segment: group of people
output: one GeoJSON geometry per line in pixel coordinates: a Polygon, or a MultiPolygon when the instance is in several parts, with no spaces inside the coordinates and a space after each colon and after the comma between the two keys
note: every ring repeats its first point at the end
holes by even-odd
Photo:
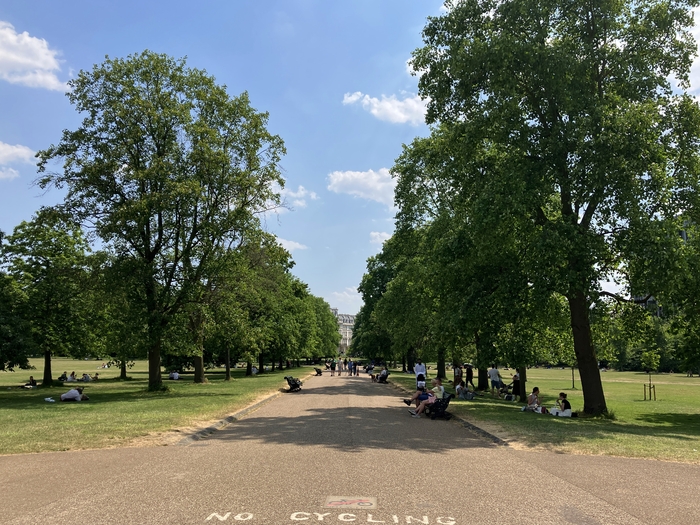
{"type": "Polygon", "coordinates": [[[326,369],[331,371],[331,377],[335,376],[337,370],[339,378],[345,371],[347,376],[359,376],[360,367],[359,362],[355,361],[354,363],[352,359],[348,360],[346,357],[345,359],[337,359],[339,360],[332,359],[328,362],[326,362],[326,369]]]}
{"type": "MultiPolygon", "coordinates": [[[[415,409],[409,408],[412,417],[420,418],[428,406],[445,396],[445,389],[440,378],[431,379],[432,387],[429,391],[425,389],[427,370],[425,365],[419,358],[414,366],[414,371],[416,378],[416,391],[411,398],[403,399],[404,403],[410,407],[415,403],[415,409]]],[[[534,387],[532,393],[528,396],[527,405],[521,410],[549,414],[560,417],[573,417],[572,408],[565,392],[560,392],[557,400],[552,408],[548,409],[543,406],[540,401],[540,392],[538,387],[534,387]]],[[[492,395],[496,395],[514,398],[520,391],[520,377],[517,371],[512,376],[511,384],[505,385],[497,366],[493,365],[488,372],[492,395]]],[[[467,366],[467,381],[463,380],[462,367],[455,367],[455,391],[457,399],[470,400],[478,395],[473,383],[473,367],[467,366]]]]}
{"type": "Polygon", "coordinates": [[[416,391],[411,398],[402,400],[404,403],[409,406],[409,412],[413,418],[420,418],[422,413],[425,412],[426,408],[440,399],[443,399],[445,395],[445,389],[440,378],[435,378],[431,380],[432,389],[428,392],[424,386],[425,382],[425,376],[421,374],[416,375],[417,380],[417,384],[419,384],[418,378],[423,377],[423,386],[418,386],[416,391]],[[415,402],[415,409],[410,408],[415,402]]]}
{"type": "Polygon", "coordinates": [[[546,414],[548,413],[554,416],[565,417],[571,417],[573,416],[571,405],[567,398],[567,394],[561,391],[554,407],[548,409],[540,404],[540,392],[538,387],[534,387],[532,392],[528,397],[528,402],[527,406],[522,408],[523,411],[529,411],[546,414]]]}
{"type": "Polygon", "coordinates": [[[74,382],[78,381],[83,382],[88,382],[95,381],[99,380],[99,373],[95,373],[92,377],[90,374],[84,373],[79,379],[76,375],[75,371],[71,372],[71,374],[67,376],[67,371],[64,371],[62,375],[58,379],[59,381],[68,382],[74,382]]]}

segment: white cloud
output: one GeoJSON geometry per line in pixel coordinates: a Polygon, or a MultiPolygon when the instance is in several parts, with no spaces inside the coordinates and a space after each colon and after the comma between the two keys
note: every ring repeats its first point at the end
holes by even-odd
{"type": "Polygon", "coordinates": [[[50,49],[46,40],[30,36],[27,32],[17,33],[13,25],[4,21],[0,21],[0,78],[11,83],[60,91],[65,91],[67,88],[66,84],[58,79],[55,72],[60,70],[59,60],[57,59],[58,51],[50,49]]]}
{"type": "Polygon", "coordinates": [[[1,167],[0,168],[0,180],[10,180],[18,177],[19,173],[15,170],[11,168],[1,167]]]}
{"type": "Polygon", "coordinates": [[[27,147],[22,145],[11,145],[0,141],[0,180],[10,180],[18,177],[20,173],[16,170],[6,165],[17,162],[32,163],[34,159],[34,151],[27,147]]]}
{"type": "Polygon", "coordinates": [[[35,152],[26,146],[20,145],[11,145],[0,141],[0,165],[8,164],[8,163],[20,161],[32,163],[34,159],[35,152]]]}
{"type": "Polygon", "coordinates": [[[302,244],[297,242],[284,239],[278,237],[277,239],[280,245],[284,248],[291,253],[296,250],[304,250],[308,248],[308,247],[302,244]]]}
{"type": "Polygon", "coordinates": [[[377,171],[371,170],[362,172],[356,171],[336,171],[329,174],[327,178],[329,183],[327,189],[336,193],[342,193],[382,203],[389,207],[393,207],[395,182],[387,168],[382,168],[377,171]]]}
{"type": "Polygon", "coordinates": [[[428,100],[422,100],[418,95],[411,95],[407,93],[403,93],[404,97],[401,101],[394,95],[388,96],[382,95],[380,99],[368,95],[358,91],[353,93],[346,93],[343,98],[343,104],[348,105],[358,103],[366,110],[380,120],[396,123],[410,123],[413,125],[418,125],[425,122],[424,121],[428,100]]]}
{"type": "Polygon", "coordinates": [[[332,300],[328,302],[334,307],[338,307],[339,313],[354,314],[358,312],[363,303],[362,302],[361,294],[353,287],[349,287],[340,292],[332,292],[332,300]]]}
{"type": "Polygon", "coordinates": [[[391,234],[384,232],[370,232],[370,244],[377,244],[381,245],[387,240],[391,237],[391,234]]]}
{"type": "Polygon", "coordinates": [[[307,205],[306,199],[307,197],[312,200],[317,200],[318,196],[315,192],[307,190],[307,189],[300,185],[299,185],[296,191],[286,188],[279,191],[281,195],[286,198],[290,198],[293,206],[301,208],[305,208],[307,205]]]}

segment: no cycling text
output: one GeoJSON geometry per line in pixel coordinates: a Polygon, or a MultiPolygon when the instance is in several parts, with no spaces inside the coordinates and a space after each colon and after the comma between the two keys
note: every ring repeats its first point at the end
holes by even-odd
{"type": "MultiPolygon", "coordinates": [[[[422,516],[418,517],[412,516],[387,515],[371,514],[360,514],[344,513],[336,514],[329,512],[325,513],[309,512],[294,512],[288,518],[290,522],[315,522],[319,521],[328,523],[335,522],[347,523],[347,522],[370,523],[385,523],[391,525],[404,524],[409,525],[413,524],[432,525],[456,525],[456,520],[451,517],[437,517],[431,520],[428,516],[422,516]]],[[[254,519],[253,513],[245,513],[233,514],[233,512],[226,512],[221,514],[214,512],[205,518],[205,521],[241,521],[250,521],[254,519]]]]}

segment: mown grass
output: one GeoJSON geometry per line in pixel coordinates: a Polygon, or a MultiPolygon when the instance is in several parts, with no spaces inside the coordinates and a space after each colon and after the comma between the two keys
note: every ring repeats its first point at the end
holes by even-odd
{"type": "MultiPolygon", "coordinates": [[[[610,455],[700,463],[700,377],[689,378],[682,374],[668,374],[652,375],[657,393],[657,401],[643,401],[643,384],[648,381],[648,376],[642,373],[609,371],[601,373],[608,408],[614,415],[614,419],[600,417],[560,418],[520,411],[522,404],[493,399],[488,394],[473,401],[452,400],[450,411],[507,440],[527,448],[543,448],[566,453],[610,455]]],[[[573,390],[570,370],[546,369],[529,369],[527,387],[529,392],[535,385],[540,388],[542,401],[545,406],[552,407],[560,391],[566,392],[574,410],[583,411],[583,398],[578,372],[573,390]]],[[[416,385],[411,376],[395,372],[389,379],[412,389],[416,385]]],[[[506,381],[511,372],[503,371],[502,375],[506,381]]],[[[452,385],[447,385],[447,392],[453,392],[452,385]]]]}
{"type": "MultiPolygon", "coordinates": [[[[282,377],[290,372],[284,371],[245,377],[242,369],[233,370],[234,380],[226,383],[222,370],[207,372],[207,384],[193,384],[191,375],[185,374],[180,381],[166,381],[167,391],[156,393],[147,392],[147,362],[138,362],[128,373],[132,380],[118,381],[119,369],[97,369],[102,361],[83,361],[55,358],[52,366],[56,377],[64,370],[75,371],[76,375],[100,373],[100,381],[88,383],[72,383],[48,388],[28,389],[18,388],[32,375],[41,382],[43,360],[32,360],[35,370],[0,373],[0,454],[8,454],[109,447],[127,444],[138,438],[145,436],[191,426],[228,415],[246,406],[264,394],[278,391],[287,384],[282,377]],[[83,386],[90,400],[86,402],[58,403],[59,395],[75,385],[83,386]],[[51,396],[58,402],[50,403],[43,400],[51,396]]],[[[293,376],[305,376],[310,369],[292,369],[293,376]]]]}

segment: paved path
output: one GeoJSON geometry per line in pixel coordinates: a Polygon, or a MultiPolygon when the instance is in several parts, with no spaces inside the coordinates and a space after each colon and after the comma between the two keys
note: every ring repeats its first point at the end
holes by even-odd
{"type": "Polygon", "coordinates": [[[280,396],[238,421],[203,440],[180,446],[83,451],[0,457],[0,524],[181,524],[232,523],[240,525],[337,525],[377,523],[389,525],[546,524],[686,524],[700,520],[700,467],[688,465],[631,459],[523,452],[490,443],[454,422],[411,419],[393,387],[369,383],[368,378],[324,377],[309,378],[301,392],[280,396]],[[357,508],[325,507],[330,496],[368,498],[357,508]]]}

